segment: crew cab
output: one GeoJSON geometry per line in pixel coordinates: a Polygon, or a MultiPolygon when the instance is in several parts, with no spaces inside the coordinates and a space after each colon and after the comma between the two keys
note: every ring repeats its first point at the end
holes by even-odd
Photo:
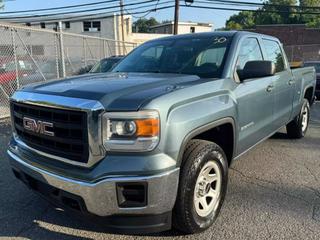
{"type": "Polygon", "coordinates": [[[27,86],[16,92],[11,99],[13,137],[7,151],[14,175],[35,191],[63,207],[105,220],[109,230],[136,233],[165,231],[173,227],[186,233],[200,232],[210,227],[218,216],[226,194],[228,179],[228,167],[237,159],[254,146],[266,139],[285,125],[290,138],[303,138],[307,132],[310,116],[310,107],[313,103],[316,81],[316,74],[313,66],[291,70],[281,43],[274,37],[255,33],[231,31],[227,32],[214,32],[172,36],[150,41],[136,48],[108,73],[91,74],[27,86]]]}

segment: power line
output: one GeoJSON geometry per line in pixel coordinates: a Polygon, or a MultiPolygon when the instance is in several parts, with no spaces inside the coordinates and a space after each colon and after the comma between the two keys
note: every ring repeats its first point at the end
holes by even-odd
{"type": "Polygon", "coordinates": [[[250,2],[241,1],[225,0],[206,0],[202,1],[196,1],[199,2],[204,2],[202,3],[208,2],[208,4],[211,3],[215,2],[216,4],[220,3],[222,5],[240,5],[244,6],[261,7],[267,7],[290,8],[306,10],[306,9],[315,10],[320,10],[320,7],[314,6],[303,6],[293,5],[275,4],[264,3],[250,2]]]}
{"type": "Polygon", "coordinates": [[[156,4],[155,5],[154,9],[152,9],[148,12],[145,14],[141,16],[136,16],[138,15],[133,14],[125,9],[126,12],[134,18],[138,18],[139,19],[144,18],[152,12],[156,12],[157,11],[157,7],[160,5],[167,4],[167,3],[171,3],[173,1],[168,1],[159,3],[160,0],[157,0],[156,4]]]}
{"type": "Polygon", "coordinates": [[[190,8],[209,9],[216,10],[235,11],[244,11],[251,12],[270,13],[285,13],[289,14],[306,15],[319,15],[319,12],[307,12],[297,11],[297,12],[281,10],[274,10],[256,9],[250,9],[240,8],[222,7],[216,7],[199,5],[195,5],[187,6],[182,4],[179,6],[186,8],[190,8]]]}
{"type": "Polygon", "coordinates": [[[1,15],[6,14],[12,14],[23,13],[38,12],[47,11],[60,10],[73,8],[77,8],[81,7],[90,6],[99,5],[109,3],[114,3],[114,0],[109,0],[107,1],[103,1],[91,3],[81,4],[76,5],[72,5],[57,7],[51,8],[33,9],[17,11],[14,11],[0,12],[1,15]]]}
{"type": "MultiPolygon", "coordinates": [[[[119,8],[119,5],[113,6],[111,6],[99,8],[90,9],[82,10],[67,12],[63,12],[50,14],[32,15],[16,15],[18,16],[11,15],[3,17],[0,17],[0,19],[24,19],[42,17],[46,17],[55,16],[63,14],[65,15],[79,13],[93,12],[96,11],[96,12],[109,9],[118,8],[119,8]]],[[[130,6],[139,5],[149,3],[155,1],[153,0],[147,0],[149,1],[131,3],[122,5],[125,6],[123,7],[130,6]]],[[[150,5],[146,6],[140,6],[137,8],[141,8],[150,7],[150,5]]],[[[113,12],[115,12],[114,10],[113,12]]],[[[117,10],[116,12],[118,12],[117,10]]]]}
{"type": "MultiPolygon", "coordinates": [[[[99,13],[75,16],[67,16],[63,17],[63,20],[68,20],[76,18],[81,19],[88,19],[86,18],[95,19],[103,19],[115,17],[111,14],[115,13],[119,13],[119,11],[108,11],[110,12],[105,12],[99,13]],[[110,14],[109,16],[101,16],[101,14],[110,14]]],[[[172,8],[175,6],[173,5],[168,5],[170,6],[158,7],[156,10],[158,11],[167,9],[172,8]]],[[[144,14],[150,11],[150,9],[147,9],[147,10],[132,12],[132,14],[144,14]]],[[[48,21],[62,20],[60,19],[62,18],[57,19],[58,18],[52,18],[47,20],[48,21]]],[[[140,7],[136,7],[134,8],[128,10],[141,9],[141,7],[140,7]]],[[[10,18],[0,18],[0,20],[7,20],[10,18]]],[[[34,22],[38,21],[36,20],[37,21],[32,21],[34,22]]],[[[14,19],[13,17],[12,19],[14,19]]],[[[26,21],[28,21],[27,19],[26,21]]]]}

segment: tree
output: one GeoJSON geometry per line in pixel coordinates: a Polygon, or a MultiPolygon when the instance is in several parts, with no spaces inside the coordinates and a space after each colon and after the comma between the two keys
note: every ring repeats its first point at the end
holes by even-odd
{"type": "MultiPolygon", "coordinates": [[[[315,10],[305,9],[302,11],[309,12],[319,12],[319,16],[317,15],[310,15],[304,14],[306,15],[301,15],[301,22],[306,24],[309,27],[320,27],[320,12],[319,10],[315,10]]],[[[320,0],[300,0],[300,6],[305,7],[320,7],[320,0]]]]}
{"type": "Polygon", "coordinates": [[[133,23],[133,32],[144,33],[149,33],[150,31],[150,27],[159,24],[159,23],[155,18],[151,17],[150,19],[142,18],[138,20],[133,23]]]}
{"type": "Polygon", "coordinates": [[[255,25],[255,17],[253,12],[245,12],[243,11],[238,14],[233,15],[227,20],[226,25],[226,29],[229,30],[235,30],[250,29],[254,27],[255,25]]]}
{"type": "MultiPolygon", "coordinates": [[[[233,28],[234,29],[248,29],[252,28],[256,25],[277,24],[298,24],[312,21],[309,19],[302,20],[304,16],[308,16],[316,22],[320,22],[315,19],[320,18],[313,15],[305,15],[299,14],[298,10],[293,6],[298,6],[297,0],[266,0],[264,6],[256,10],[258,11],[252,12],[242,11],[237,14],[230,17],[226,22],[226,28],[229,29],[233,28]],[[296,12],[296,14],[292,14],[292,12],[296,12]],[[273,6],[278,5],[280,6],[273,6]]],[[[305,4],[305,6],[309,6],[311,3],[315,4],[320,4],[320,0],[300,0],[300,5],[305,4]]],[[[314,11],[313,9],[309,11],[314,11]]]]}
{"type": "Polygon", "coordinates": [[[261,8],[261,11],[256,12],[256,24],[294,24],[299,23],[299,15],[293,14],[288,13],[291,12],[296,12],[295,8],[288,6],[297,6],[297,1],[295,0],[267,0],[269,1],[265,1],[266,5],[261,8]],[[273,5],[283,5],[281,6],[268,6],[268,4],[273,5]],[[277,12],[264,12],[262,11],[279,11],[277,12]]]}

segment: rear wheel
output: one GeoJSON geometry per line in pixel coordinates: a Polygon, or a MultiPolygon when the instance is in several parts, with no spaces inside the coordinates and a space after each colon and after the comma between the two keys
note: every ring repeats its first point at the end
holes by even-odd
{"type": "Polygon", "coordinates": [[[176,229],[186,233],[194,233],[202,231],[210,227],[217,217],[219,213],[224,200],[227,188],[228,164],[225,154],[221,148],[216,144],[211,142],[200,140],[191,140],[187,147],[183,159],[184,163],[181,170],[180,180],[177,200],[176,203],[173,214],[173,224],[176,229]]]}
{"type": "Polygon", "coordinates": [[[304,137],[307,131],[309,125],[310,115],[310,105],[308,100],[306,99],[304,99],[302,107],[300,112],[298,116],[286,126],[287,130],[287,134],[292,138],[300,138],[304,137]]]}

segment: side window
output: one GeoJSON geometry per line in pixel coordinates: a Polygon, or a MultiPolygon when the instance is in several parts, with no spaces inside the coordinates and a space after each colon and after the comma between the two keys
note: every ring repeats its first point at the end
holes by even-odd
{"type": "Polygon", "coordinates": [[[236,66],[238,74],[242,71],[246,63],[250,61],[261,60],[263,60],[263,58],[261,50],[257,39],[255,38],[248,38],[244,40],[240,47],[240,50],[239,55],[237,61],[237,66],[236,66]]]}
{"type": "Polygon", "coordinates": [[[264,39],[263,42],[267,56],[266,55],[266,60],[273,61],[276,67],[276,72],[280,72],[285,70],[285,66],[284,59],[281,49],[279,45],[276,41],[268,40],[264,39]]]}

